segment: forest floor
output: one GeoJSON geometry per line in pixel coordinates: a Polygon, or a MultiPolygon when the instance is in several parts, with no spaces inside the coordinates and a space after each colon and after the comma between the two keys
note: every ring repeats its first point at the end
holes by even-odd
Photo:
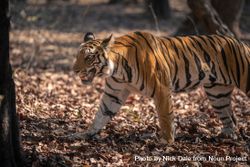
{"type": "MultiPolygon", "coordinates": [[[[84,32],[93,31],[98,38],[106,37],[112,33],[115,37],[130,31],[139,30],[148,31],[156,34],[169,36],[175,32],[189,11],[185,0],[170,0],[172,11],[172,17],[168,20],[159,20],[160,33],[156,29],[155,23],[150,14],[145,14],[143,4],[122,4],[108,5],[105,0],[63,0],[51,1],[54,3],[45,3],[41,0],[27,0],[28,3],[17,3],[11,6],[12,26],[10,37],[11,62],[14,68],[14,77],[16,85],[17,103],[17,110],[20,120],[21,137],[24,155],[28,166],[36,167],[41,166],[85,166],[205,166],[249,166],[250,141],[244,138],[244,134],[250,136],[250,100],[239,90],[234,91],[232,99],[232,107],[238,119],[239,129],[238,140],[219,140],[216,136],[221,128],[221,124],[212,109],[202,89],[200,88],[187,94],[173,94],[173,102],[175,115],[176,141],[173,145],[166,145],[160,144],[158,136],[159,126],[154,104],[152,100],[138,95],[133,95],[128,98],[126,104],[101,133],[91,140],[81,141],[65,141],[57,137],[78,132],[84,132],[90,124],[97,110],[99,101],[103,90],[103,80],[95,79],[93,85],[89,86],[83,85],[80,80],[71,70],[78,47],[82,40],[84,32]]],[[[243,30],[250,30],[250,15],[243,14],[241,26],[243,30]]]]}

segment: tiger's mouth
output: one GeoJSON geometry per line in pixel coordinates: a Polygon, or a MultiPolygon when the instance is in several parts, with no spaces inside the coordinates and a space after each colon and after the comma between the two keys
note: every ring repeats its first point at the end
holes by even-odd
{"type": "Polygon", "coordinates": [[[91,84],[94,78],[96,70],[94,69],[95,68],[91,69],[88,73],[80,74],[80,78],[83,84],[87,85],[91,84]]]}

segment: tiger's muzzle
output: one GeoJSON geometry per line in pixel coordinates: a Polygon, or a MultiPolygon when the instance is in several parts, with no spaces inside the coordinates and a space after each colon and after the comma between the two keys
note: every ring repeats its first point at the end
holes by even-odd
{"type": "Polygon", "coordinates": [[[80,80],[81,78],[82,83],[87,85],[91,84],[93,80],[96,73],[96,69],[94,68],[90,70],[90,71],[82,73],[79,74],[80,80]]]}

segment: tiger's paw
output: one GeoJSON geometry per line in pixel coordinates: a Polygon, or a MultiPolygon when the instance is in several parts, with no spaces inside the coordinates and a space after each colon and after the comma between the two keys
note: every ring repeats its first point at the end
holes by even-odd
{"type": "Polygon", "coordinates": [[[160,143],[170,145],[174,143],[174,133],[165,132],[161,131],[160,135],[161,133],[160,137],[161,135],[160,142],[160,143]]]}
{"type": "Polygon", "coordinates": [[[160,138],[160,143],[164,145],[172,145],[174,143],[174,139],[168,139],[168,140],[164,138],[160,138]]]}
{"type": "Polygon", "coordinates": [[[233,128],[223,128],[221,132],[218,136],[219,138],[226,139],[230,139],[237,140],[238,138],[236,132],[235,134],[235,129],[233,128]]]}

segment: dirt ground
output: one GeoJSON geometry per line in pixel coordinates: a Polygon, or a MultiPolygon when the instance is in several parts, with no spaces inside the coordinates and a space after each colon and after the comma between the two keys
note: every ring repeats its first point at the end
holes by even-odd
{"type": "MultiPolygon", "coordinates": [[[[250,136],[250,101],[242,92],[235,90],[232,103],[233,109],[237,116],[239,125],[238,140],[219,140],[216,136],[221,129],[221,125],[201,88],[187,94],[173,94],[174,109],[176,117],[175,121],[176,127],[176,142],[172,145],[166,145],[160,144],[158,136],[159,126],[154,104],[152,100],[138,95],[130,96],[116,117],[92,140],[82,141],[65,141],[57,137],[77,132],[84,132],[90,124],[98,107],[99,100],[103,91],[103,80],[95,79],[92,86],[83,86],[79,79],[72,71],[74,57],[85,32],[91,31],[95,33],[98,38],[106,37],[112,34],[116,37],[127,32],[136,30],[152,32],[157,35],[171,36],[185,18],[189,10],[185,0],[169,0],[172,11],[171,20],[158,20],[160,32],[158,32],[150,13],[145,13],[143,3],[130,3],[110,5],[104,0],[56,0],[48,3],[44,0],[27,0],[27,3],[16,2],[11,6],[12,26],[10,37],[11,62],[14,68],[14,77],[16,85],[17,99],[17,109],[20,119],[21,136],[24,155],[28,166],[36,167],[41,166],[57,166],[61,167],[70,166],[184,166],[206,166],[210,167],[219,166],[249,166],[250,141],[246,139],[245,135],[250,136]],[[159,158],[165,158],[158,162],[159,158]]],[[[245,33],[250,29],[250,14],[243,12],[241,28],[245,33]]]]}

